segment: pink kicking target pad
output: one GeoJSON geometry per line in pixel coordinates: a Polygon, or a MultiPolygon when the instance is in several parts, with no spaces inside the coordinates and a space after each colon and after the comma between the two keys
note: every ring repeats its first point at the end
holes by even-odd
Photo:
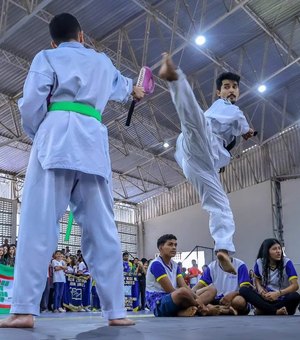
{"type": "Polygon", "coordinates": [[[146,66],[143,66],[140,71],[139,76],[137,82],[137,86],[142,87],[143,87],[146,94],[153,94],[155,85],[152,72],[150,68],[146,66]]]}

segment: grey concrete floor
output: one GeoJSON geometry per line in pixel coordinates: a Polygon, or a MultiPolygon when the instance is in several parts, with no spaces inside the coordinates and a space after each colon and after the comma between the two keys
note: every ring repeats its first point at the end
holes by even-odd
{"type": "Polygon", "coordinates": [[[102,339],[151,340],[179,339],[190,340],[194,339],[217,340],[225,340],[229,339],[234,340],[282,340],[290,338],[296,339],[300,339],[300,315],[290,316],[246,316],[236,317],[232,316],[206,317],[180,318],[154,318],[151,313],[129,313],[129,317],[135,320],[136,325],[129,327],[108,327],[105,322],[101,317],[99,313],[66,313],[60,314],[46,313],[36,319],[36,325],[34,329],[0,329],[0,340],[63,340],[76,339],[81,340],[102,339]]]}

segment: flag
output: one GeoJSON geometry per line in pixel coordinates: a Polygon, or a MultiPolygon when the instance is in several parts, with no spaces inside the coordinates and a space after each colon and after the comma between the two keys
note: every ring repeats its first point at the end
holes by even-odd
{"type": "Polygon", "coordinates": [[[8,314],[10,311],[12,299],[12,293],[14,274],[14,267],[7,266],[0,264],[0,314],[8,314]]]}

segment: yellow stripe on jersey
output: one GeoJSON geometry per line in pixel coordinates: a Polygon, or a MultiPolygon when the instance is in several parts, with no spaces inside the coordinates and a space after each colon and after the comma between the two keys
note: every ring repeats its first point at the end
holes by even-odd
{"type": "Polygon", "coordinates": [[[198,281],[204,285],[204,286],[208,286],[208,285],[205,281],[201,280],[198,281]]]}
{"type": "Polygon", "coordinates": [[[161,280],[163,278],[167,276],[167,274],[164,274],[160,276],[156,279],[157,282],[161,280]]]}
{"type": "Polygon", "coordinates": [[[289,278],[289,282],[290,281],[294,279],[298,279],[298,277],[296,276],[292,276],[289,278]]]}
{"type": "Polygon", "coordinates": [[[249,282],[242,282],[240,285],[240,287],[247,285],[251,285],[251,283],[249,282]]]}
{"type": "Polygon", "coordinates": [[[176,278],[182,277],[182,274],[178,274],[176,278]]]}

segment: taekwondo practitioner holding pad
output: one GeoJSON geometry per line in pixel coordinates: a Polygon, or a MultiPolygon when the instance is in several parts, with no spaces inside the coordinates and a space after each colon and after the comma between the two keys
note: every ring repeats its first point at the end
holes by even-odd
{"type": "Polygon", "coordinates": [[[109,99],[126,103],[131,93],[137,101],[145,95],[142,87],[132,87],[132,80],[121,75],[106,55],[83,47],[83,33],[76,18],[69,14],[64,13],[54,17],[50,23],[50,32],[54,49],[41,51],[34,58],[24,86],[23,98],[18,101],[24,130],[33,139],[33,143],[25,181],[22,205],[11,313],[15,314],[0,323],[0,327],[33,327],[34,323],[33,315],[39,315],[41,299],[49,261],[57,245],[59,232],[59,221],[66,210],[69,202],[77,222],[82,228],[82,251],[93,277],[96,281],[104,317],[109,320],[109,325],[133,325],[132,321],[127,319],[124,305],[122,260],[120,242],[114,220],[110,158],[109,157],[107,128],[101,122],[101,115],[109,99]],[[27,258],[34,258],[34,265],[27,271],[27,258]],[[110,268],[114,269],[108,276],[107,273],[110,268]]]}
{"type": "Polygon", "coordinates": [[[222,74],[217,81],[217,94],[220,99],[216,100],[210,108],[204,113],[198,104],[184,73],[180,69],[176,70],[169,55],[164,53],[159,76],[163,79],[168,81],[171,96],[180,119],[182,132],[177,139],[175,158],[183,170],[186,177],[196,188],[201,198],[203,208],[208,211],[210,215],[209,224],[210,232],[214,240],[217,256],[224,271],[237,274],[231,263],[229,255],[235,252],[233,237],[235,226],[232,213],[227,196],[221,184],[218,171],[230,163],[230,155],[225,147],[231,143],[235,137],[241,135],[246,139],[252,137],[254,132],[249,126],[243,112],[234,104],[239,95],[239,76],[231,73],[222,74]]]}

